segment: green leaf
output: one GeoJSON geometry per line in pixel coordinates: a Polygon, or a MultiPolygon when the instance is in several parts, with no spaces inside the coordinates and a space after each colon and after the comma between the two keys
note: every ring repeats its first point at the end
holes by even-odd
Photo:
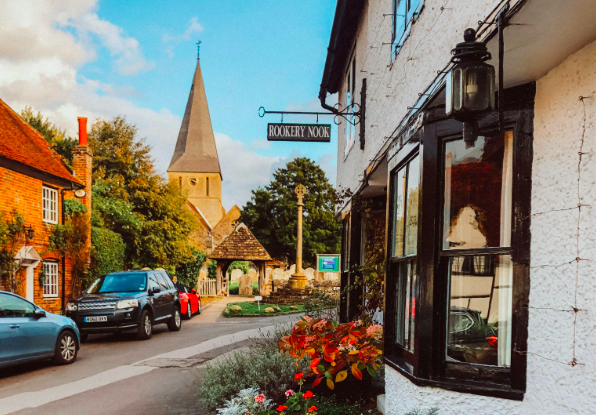
{"type": "Polygon", "coordinates": [[[327,379],[332,379],[332,376],[330,372],[329,371],[325,371],[325,373],[324,374],[327,379]]]}
{"type": "Polygon", "coordinates": [[[373,377],[377,376],[376,375],[376,371],[370,366],[367,366],[367,370],[369,374],[373,377]]]}

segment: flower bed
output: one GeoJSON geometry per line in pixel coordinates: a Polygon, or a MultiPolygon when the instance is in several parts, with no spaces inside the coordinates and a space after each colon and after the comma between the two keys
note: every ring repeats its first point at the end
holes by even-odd
{"type": "Polygon", "coordinates": [[[260,306],[255,302],[250,302],[246,302],[230,303],[227,308],[223,311],[222,315],[225,317],[239,317],[272,316],[297,313],[304,312],[304,305],[298,305],[292,306],[261,303],[260,306]],[[273,310],[266,311],[269,307],[273,310]],[[234,307],[236,306],[240,307],[240,310],[234,307]]]}

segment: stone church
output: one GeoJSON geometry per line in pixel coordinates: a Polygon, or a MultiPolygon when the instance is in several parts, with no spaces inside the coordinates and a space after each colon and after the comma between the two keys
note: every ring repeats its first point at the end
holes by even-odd
{"type": "Polygon", "coordinates": [[[216,144],[211,122],[205,89],[199,59],[197,64],[186,108],[173,156],[167,171],[170,182],[178,183],[183,192],[187,193],[187,207],[198,219],[199,225],[193,236],[196,248],[202,250],[208,254],[228,236],[234,229],[236,222],[240,216],[240,210],[235,204],[227,213],[222,203],[222,177],[216,144]]]}

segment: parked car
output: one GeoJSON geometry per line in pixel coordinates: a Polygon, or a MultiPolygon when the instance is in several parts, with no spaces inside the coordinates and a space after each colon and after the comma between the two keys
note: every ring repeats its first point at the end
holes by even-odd
{"type": "Polygon", "coordinates": [[[165,270],[142,270],[117,272],[98,277],[80,297],[67,303],[67,315],[75,321],[81,332],[81,337],[84,342],[91,333],[136,332],[138,339],[146,340],[152,337],[154,324],[166,323],[170,331],[178,331],[181,327],[180,296],[169,276],[165,270]]]}
{"type": "Polygon", "coordinates": [[[72,364],[76,359],[80,345],[80,334],[76,324],[72,319],[45,311],[40,307],[13,293],[0,291],[0,367],[4,367],[27,362],[51,358],[58,365],[72,364]]]}
{"type": "Polygon", "coordinates": [[[452,307],[450,309],[449,320],[448,356],[458,361],[472,363],[490,365],[496,365],[498,357],[498,332],[496,328],[488,324],[482,316],[480,311],[462,307],[452,307]]]}
{"type": "Polygon", "coordinates": [[[187,319],[191,319],[194,314],[201,314],[201,298],[195,289],[190,289],[182,284],[178,282],[174,283],[178,289],[180,297],[181,311],[183,318],[187,319]]]}

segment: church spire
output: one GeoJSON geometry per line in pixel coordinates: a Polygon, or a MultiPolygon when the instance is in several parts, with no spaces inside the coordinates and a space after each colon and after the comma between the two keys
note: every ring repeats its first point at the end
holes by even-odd
{"type": "Polygon", "coordinates": [[[207,101],[199,59],[197,64],[190,93],[173,156],[167,172],[218,173],[222,176],[207,101]]]}

